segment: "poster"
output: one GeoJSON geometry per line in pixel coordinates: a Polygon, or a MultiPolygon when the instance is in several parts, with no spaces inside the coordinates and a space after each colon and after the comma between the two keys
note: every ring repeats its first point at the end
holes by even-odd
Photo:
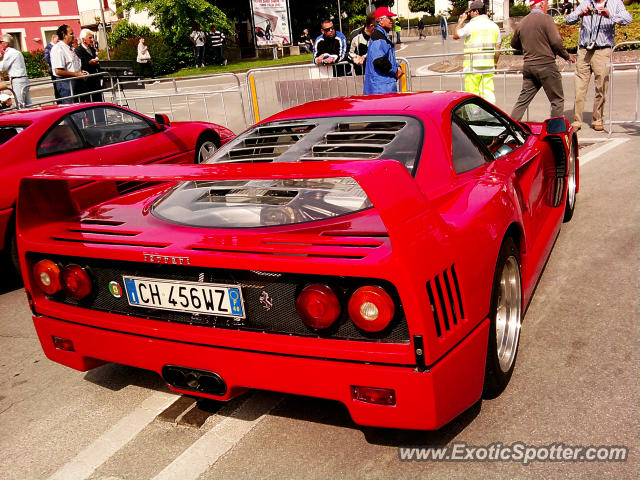
{"type": "Polygon", "coordinates": [[[291,44],[291,36],[289,24],[289,16],[287,0],[251,0],[252,4],[253,20],[254,33],[257,47],[287,44],[291,44]]]}

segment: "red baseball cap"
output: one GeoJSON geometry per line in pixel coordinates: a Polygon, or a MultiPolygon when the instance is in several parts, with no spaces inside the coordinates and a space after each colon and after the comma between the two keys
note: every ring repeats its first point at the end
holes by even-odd
{"type": "Polygon", "coordinates": [[[392,12],[386,7],[379,7],[375,10],[374,14],[374,18],[377,19],[383,17],[393,17],[398,16],[392,12]]]}

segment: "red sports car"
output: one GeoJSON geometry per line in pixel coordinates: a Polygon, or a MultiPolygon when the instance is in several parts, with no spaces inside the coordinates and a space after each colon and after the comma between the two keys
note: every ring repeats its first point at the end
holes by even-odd
{"type": "Polygon", "coordinates": [[[484,396],[495,397],[506,387],[515,365],[522,317],[562,224],[572,216],[578,187],[577,137],[564,117],[540,123],[518,123],[481,98],[459,92],[420,93],[334,99],[295,107],[255,125],[219,149],[206,165],[172,166],[69,167],[22,180],[18,205],[18,243],[27,293],[40,341],[48,358],[81,371],[112,361],[156,371],[178,392],[226,401],[251,387],[336,400],[345,404],[357,424],[412,429],[438,429],[484,396]],[[79,209],[67,185],[69,181],[94,181],[96,205],[79,209]],[[114,182],[126,180],[165,182],[113,199],[114,182]]]}
{"type": "Polygon", "coordinates": [[[155,121],[141,114],[110,104],[93,104],[82,103],[63,106],[52,106],[0,113],[0,251],[15,251],[15,216],[14,211],[20,178],[58,165],[85,164],[190,163],[203,161],[217,148],[234,135],[230,130],[214,124],[199,122],[175,122],[170,124],[166,115],[158,115],[155,121]]]}

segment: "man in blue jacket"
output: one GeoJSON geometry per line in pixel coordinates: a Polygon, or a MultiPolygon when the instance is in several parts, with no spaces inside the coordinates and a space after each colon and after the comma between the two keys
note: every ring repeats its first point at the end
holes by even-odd
{"type": "MultiPolygon", "coordinates": [[[[340,32],[335,30],[333,23],[330,19],[326,19],[321,24],[321,28],[322,34],[316,38],[314,43],[313,58],[313,62],[317,65],[331,65],[344,61],[347,53],[347,44],[346,37],[340,32]]],[[[333,71],[334,76],[344,76],[346,72],[344,65],[334,66],[333,71]]]]}
{"type": "Polygon", "coordinates": [[[386,7],[380,7],[375,10],[374,17],[377,24],[371,36],[366,60],[364,86],[363,94],[370,94],[393,93],[397,92],[397,85],[396,81],[404,74],[396,60],[395,53],[395,47],[391,41],[388,34],[391,30],[393,26],[393,22],[392,17],[396,16],[386,7]]]}

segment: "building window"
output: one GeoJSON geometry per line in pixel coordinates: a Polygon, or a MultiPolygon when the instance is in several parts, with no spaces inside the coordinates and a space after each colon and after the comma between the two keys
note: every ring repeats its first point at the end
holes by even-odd
{"type": "Polygon", "coordinates": [[[2,11],[0,17],[20,17],[18,2],[2,2],[2,11]]]}
{"type": "Polygon", "coordinates": [[[56,16],[60,14],[59,11],[58,1],[40,1],[40,10],[42,16],[56,16]]]}

